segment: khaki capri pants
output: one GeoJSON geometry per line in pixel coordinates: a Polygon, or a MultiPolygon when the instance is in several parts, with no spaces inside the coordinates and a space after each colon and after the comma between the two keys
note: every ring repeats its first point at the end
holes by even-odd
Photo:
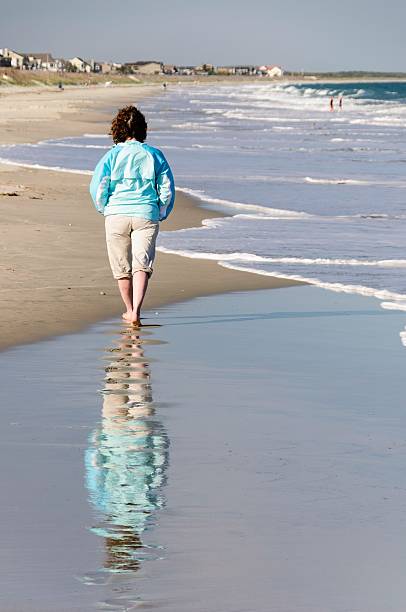
{"type": "Polygon", "coordinates": [[[113,275],[115,279],[131,278],[133,274],[139,271],[145,271],[150,277],[153,271],[153,264],[155,256],[155,248],[156,240],[159,230],[159,222],[147,220],[141,218],[122,215],[107,215],[105,219],[106,241],[109,260],[113,275]]]}

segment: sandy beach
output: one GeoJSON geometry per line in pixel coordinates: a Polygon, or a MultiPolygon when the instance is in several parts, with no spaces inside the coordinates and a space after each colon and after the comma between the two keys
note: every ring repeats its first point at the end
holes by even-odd
{"type": "MultiPolygon", "coordinates": [[[[2,259],[0,266],[1,276],[0,298],[2,314],[0,344],[2,348],[80,329],[92,322],[121,313],[121,304],[108,265],[105,249],[103,218],[94,211],[88,192],[89,177],[85,175],[50,171],[0,164],[0,199],[2,259]]],[[[0,95],[0,144],[37,141],[56,137],[108,132],[112,112],[106,111],[157,93],[156,85],[112,88],[72,88],[65,91],[20,91],[0,95]]],[[[199,295],[207,295],[222,291],[244,290],[286,286],[290,282],[222,269],[214,262],[190,260],[175,256],[157,254],[156,269],[146,301],[146,308],[155,308],[165,303],[184,300],[199,295]]],[[[196,200],[178,192],[174,213],[161,228],[168,230],[199,226],[202,219],[220,215],[199,208],[196,200]]]]}

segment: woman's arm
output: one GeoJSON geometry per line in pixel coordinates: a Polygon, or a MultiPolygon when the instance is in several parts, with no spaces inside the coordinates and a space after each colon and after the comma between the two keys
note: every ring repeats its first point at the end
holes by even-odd
{"type": "Polygon", "coordinates": [[[94,171],[90,186],[90,193],[94,204],[99,213],[103,213],[105,206],[107,205],[110,193],[109,193],[111,170],[111,162],[113,149],[105,154],[98,163],[94,171]]]}
{"type": "Polygon", "coordinates": [[[159,198],[159,212],[160,210],[159,220],[162,221],[168,217],[173,208],[175,197],[175,191],[174,178],[170,166],[161,152],[162,158],[162,162],[158,173],[156,177],[156,185],[159,198]]]}

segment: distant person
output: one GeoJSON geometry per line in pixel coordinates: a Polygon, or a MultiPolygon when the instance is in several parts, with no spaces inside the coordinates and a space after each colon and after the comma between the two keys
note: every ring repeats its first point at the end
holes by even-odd
{"type": "Polygon", "coordinates": [[[334,110],[334,99],[332,96],[330,99],[330,111],[333,112],[334,110]]]}
{"type": "Polygon", "coordinates": [[[105,216],[106,239],[108,255],[113,275],[118,282],[119,291],[126,308],[122,318],[132,325],[141,326],[141,309],[153,267],[156,240],[159,230],[159,222],[167,218],[174,205],[175,193],[173,176],[167,160],[161,151],[144,143],[147,135],[147,124],[144,116],[135,106],[127,106],[118,111],[111,124],[111,133],[115,146],[97,163],[90,186],[90,192],[96,209],[105,216]]]}
{"type": "Polygon", "coordinates": [[[339,109],[342,110],[343,110],[343,96],[340,96],[339,101],[339,109]]]}
{"type": "Polygon", "coordinates": [[[167,85],[164,81],[163,86],[164,90],[166,90],[167,89],[167,85]]]}
{"type": "Polygon", "coordinates": [[[63,91],[64,89],[63,83],[60,81],[58,84],[58,86],[59,90],[63,91]]]}

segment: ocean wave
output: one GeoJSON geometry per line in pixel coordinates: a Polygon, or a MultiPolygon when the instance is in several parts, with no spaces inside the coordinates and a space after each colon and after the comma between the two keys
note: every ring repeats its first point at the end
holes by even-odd
{"type": "Polygon", "coordinates": [[[255,116],[249,113],[238,112],[234,111],[227,111],[222,115],[226,118],[237,119],[242,120],[253,121],[257,122],[260,121],[264,122],[283,123],[300,123],[304,122],[304,118],[291,117],[269,116],[255,116]]]}
{"type": "Polygon", "coordinates": [[[197,122],[184,122],[182,123],[175,123],[170,126],[173,128],[179,128],[192,130],[197,132],[202,131],[215,131],[219,128],[213,125],[209,125],[197,122]]]}
{"type": "MultiPolygon", "coordinates": [[[[404,299],[396,302],[383,302],[381,303],[381,307],[388,310],[401,310],[406,311],[406,296],[404,296],[404,299]]],[[[403,334],[406,336],[406,332],[400,332],[403,334]]]]}
{"type": "Polygon", "coordinates": [[[204,191],[181,187],[177,187],[177,191],[180,191],[200,200],[209,204],[216,204],[222,207],[237,209],[243,209],[249,211],[254,211],[261,212],[262,216],[284,218],[305,218],[313,216],[301,211],[297,212],[292,210],[272,208],[256,204],[252,204],[232,201],[208,196],[204,191]]]}
{"type": "MultiPolygon", "coordinates": [[[[215,253],[187,250],[170,249],[162,245],[159,245],[159,250],[164,253],[173,254],[195,259],[206,259],[215,260],[219,262],[226,261],[275,264],[299,264],[305,266],[311,265],[332,266],[358,266],[389,268],[406,268],[406,259],[400,260],[368,260],[337,258],[312,258],[290,257],[271,257],[261,256],[251,253],[242,252],[224,253],[215,253]]],[[[216,220],[210,219],[211,227],[216,227],[216,220]]],[[[255,270],[258,274],[265,271],[255,270]]],[[[188,231],[188,229],[178,231],[188,231]]]]}
{"type": "Polygon", "coordinates": [[[309,184],[332,185],[339,185],[362,186],[366,187],[371,186],[382,186],[398,188],[402,188],[406,187],[406,181],[380,180],[353,179],[337,178],[322,178],[304,177],[304,181],[309,184]]]}
{"type": "Polygon", "coordinates": [[[93,149],[108,150],[112,148],[112,145],[101,145],[81,144],[67,143],[55,142],[51,140],[46,141],[41,141],[36,144],[40,145],[53,146],[66,148],[89,149],[93,149]]]}
{"type": "Polygon", "coordinates": [[[358,179],[337,179],[317,178],[307,177],[303,178],[305,182],[313,184],[321,184],[340,185],[344,184],[349,185],[367,185],[376,184],[374,182],[358,179]]]}
{"type": "Polygon", "coordinates": [[[387,127],[395,126],[404,127],[405,121],[405,117],[388,115],[386,116],[371,116],[371,117],[352,119],[348,122],[353,125],[372,125],[389,126],[387,127]]]}
{"type": "MultiPolygon", "coordinates": [[[[231,253],[223,254],[199,252],[184,250],[169,249],[160,245],[156,248],[163,253],[178,255],[194,259],[203,259],[215,261],[224,268],[266,276],[286,279],[309,284],[325,289],[337,292],[357,294],[364,296],[373,297],[383,301],[382,307],[401,310],[406,310],[406,295],[384,289],[378,289],[362,285],[357,285],[334,282],[328,282],[298,274],[289,274],[273,271],[268,271],[243,265],[235,262],[260,263],[265,262],[282,263],[280,262],[292,263],[292,259],[300,261],[300,258],[277,258],[273,259],[262,257],[249,253],[231,253]]],[[[366,262],[354,260],[339,260],[347,265],[378,265],[384,267],[391,261],[366,262]],[[354,262],[350,264],[347,262],[354,262]]],[[[338,260],[318,260],[324,261],[329,264],[338,260]]],[[[402,260],[402,267],[406,267],[406,260],[402,260]]],[[[395,260],[398,264],[400,260],[395,260]]]]}
{"type": "MultiPolygon", "coordinates": [[[[202,252],[185,250],[170,249],[159,244],[156,249],[163,253],[177,255],[193,259],[200,259],[220,261],[237,260],[242,261],[263,263],[268,261],[268,258],[248,253],[241,253],[237,252],[233,253],[222,254],[206,252],[202,252]]],[[[176,230],[179,231],[188,231],[186,230],[176,230]]]]}
{"type": "Polygon", "coordinates": [[[271,271],[260,270],[243,266],[239,266],[225,261],[218,261],[219,265],[226,268],[253,273],[261,275],[285,279],[302,282],[335,292],[343,293],[356,294],[368,297],[374,297],[384,302],[390,301],[395,309],[403,310],[406,298],[406,295],[394,292],[384,289],[378,289],[362,285],[356,285],[333,282],[326,282],[316,278],[311,278],[300,275],[294,275],[271,271]],[[398,308],[395,307],[399,304],[398,308]]]}
{"type": "MultiPolygon", "coordinates": [[[[104,139],[109,138],[109,136],[101,134],[87,133],[83,134],[84,139],[85,138],[92,139],[104,139]]],[[[74,138],[76,137],[71,137],[74,138]]]]}
{"type": "Polygon", "coordinates": [[[84,175],[93,175],[93,171],[75,169],[71,169],[63,167],[57,166],[50,166],[38,164],[20,162],[0,157],[0,163],[14,166],[28,168],[46,170],[84,175]]]}

